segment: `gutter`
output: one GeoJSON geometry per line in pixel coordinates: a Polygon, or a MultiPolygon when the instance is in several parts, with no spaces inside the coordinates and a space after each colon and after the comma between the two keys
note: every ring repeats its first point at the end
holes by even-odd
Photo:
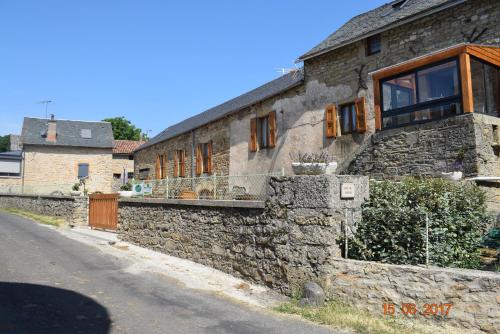
{"type": "Polygon", "coordinates": [[[462,4],[468,1],[466,0],[456,0],[448,3],[442,6],[431,9],[420,13],[390,24],[373,31],[368,32],[353,39],[346,41],[334,46],[325,48],[325,49],[315,52],[311,54],[305,54],[299,57],[294,63],[299,63],[316,57],[337,49],[341,48],[350,44],[360,41],[364,39],[381,33],[386,31],[406,24],[417,20],[425,17],[462,4]]]}

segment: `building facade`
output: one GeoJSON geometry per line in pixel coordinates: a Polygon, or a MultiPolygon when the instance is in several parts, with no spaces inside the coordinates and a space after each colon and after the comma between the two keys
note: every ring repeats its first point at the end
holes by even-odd
{"type": "Polygon", "coordinates": [[[183,176],[260,174],[281,171],[291,173],[290,153],[298,151],[309,152],[329,151],[339,163],[338,172],[388,177],[411,174],[428,175],[460,169],[467,176],[500,175],[499,146],[500,77],[498,69],[500,65],[500,2],[493,0],[408,0],[394,1],[352,19],[317,46],[299,58],[304,64],[303,69],[286,75],[256,89],[167,129],[138,149],[135,159],[135,176],[144,179],[158,179],[183,176]]]}
{"type": "Polygon", "coordinates": [[[121,140],[114,140],[114,144],[112,158],[112,170],[113,176],[112,191],[119,191],[121,186],[125,185],[130,180],[134,179],[134,151],[146,142],[142,141],[121,140]]]}

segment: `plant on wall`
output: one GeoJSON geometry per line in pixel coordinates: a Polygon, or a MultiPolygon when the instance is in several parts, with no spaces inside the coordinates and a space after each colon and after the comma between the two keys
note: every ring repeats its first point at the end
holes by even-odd
{"type": "Polygon", "coordinates": [[[370,200],[363,207],[362,219],[353,237],[349,242],[349,258],[400,264],[424,264],[426,257],[426,216],[428,217],[429,231],[429,256],[431,265],[470,268],[480,268],[480,256],[478,247],[491,219],[486,212],[486,194],[476,185],[464,182],[456,183],[440,179],[423,179],[407,178],[400,182],[385,181],[381,182],[372,182],[370,190],[370,200]]]}

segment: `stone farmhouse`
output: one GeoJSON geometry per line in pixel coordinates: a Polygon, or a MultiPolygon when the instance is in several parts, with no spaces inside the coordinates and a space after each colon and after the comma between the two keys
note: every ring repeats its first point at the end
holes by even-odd
{"type": "Polygon", "coordinates": [[[118,191],[122,185],[126,184],[130,180],[134,178],[134,151],[139,147],[145,143],[145,141],[119,140],[115,140],[112,155],[113,188],[113,191],[118,191]]]}
{"type": "Polygon", "coordinates": [[[495,0],[404,0],[389,3],[353,18],[318,45],[298,59],[304,63],[303,69],[285,75],[264,85],[166,129],[139,148],[135,156],[135,175],[142,179],[160,179],[168,177],[191,177],[214,174],[223,175],[259,174],[283,170],[291,174],[290,152],[297,150],[309,152],[329,151],[339,162],[338,173],[370,175],[374,177],[391,177],[410,174],[429,175],[461,169],[466,176],[500,176],[500,112],[500,2],[495,0]]]}

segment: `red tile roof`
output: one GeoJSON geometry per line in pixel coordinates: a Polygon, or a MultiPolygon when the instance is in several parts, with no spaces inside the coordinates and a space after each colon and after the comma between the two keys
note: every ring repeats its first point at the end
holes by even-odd
{"type": "Polygon", "coordinates": [[[114,143],[113,154],[132,154],[136,148],[137,149],[140,146],[146,142],[144,141],[120,140],[115,140],[114,143]]]}

